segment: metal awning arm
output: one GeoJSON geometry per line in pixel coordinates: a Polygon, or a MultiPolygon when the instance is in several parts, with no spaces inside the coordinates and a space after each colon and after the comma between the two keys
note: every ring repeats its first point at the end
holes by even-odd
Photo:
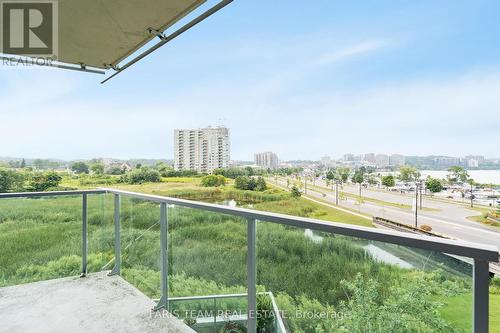
{"type": "Polygon", "coordinates": [[[119,74],[131,66],[147,56],[159,48],[177,37],[188,30],[204,20],[229,4],[234,0],[222,0],[221,2],[209,9],[199,16],[169,35],[166,36],[160,32],[152,28],[148,28],[149,33],[156,35],[162,40],[147,50],[143,52],[119,68],[116,73],[115,73],[104,80],[100,83],[102,84],[119,74]]]}
{"type": "Polygon", "coordinates": [[[37,61],[37,58],[27,56],[15,55],[10,56],[0,55],[0,60],[25,62],[30,59],[30,65],[35,66],[46,67],[50,67],[63,69],[83,72],[97,74],[105,74],[105,71],[97,69],[88,68],[85,64],[81,63],[77,65],[71,65],[66,63],[47,61],[37,61]]]}

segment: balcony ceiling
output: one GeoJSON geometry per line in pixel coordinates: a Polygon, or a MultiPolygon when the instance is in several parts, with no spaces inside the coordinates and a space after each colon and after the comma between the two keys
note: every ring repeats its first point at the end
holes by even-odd
{"type": "Polygon", "coordinates": [[[76,64],[82,63],[88,66],[106,69],[106,65],[116,65],[151,40],[157,37],[148,33],[147,29],[151,28],[162,31],[168,28],[205,2],[205,0],[115,0],[58,0],[59,33],[58,60],[65,63],[76,64]]]}

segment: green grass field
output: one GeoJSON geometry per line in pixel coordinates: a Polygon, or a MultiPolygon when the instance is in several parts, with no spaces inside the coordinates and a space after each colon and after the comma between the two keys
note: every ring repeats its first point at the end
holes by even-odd
{"type": "MultiPolygon", "coordinates": [[[[261,221],[257,227],[258,280],[259,290],[274,291],[280,307],[289,311],[338,311],[352,314],[347,321],[320,319],[289,318],[289,324],[294,332],[327,332],[344,330],[356,332],[367,325],[391,327],[391,332],[452,332],[469,331],[470,324],[470,278],[433,268],[425,272],[414,269],[404,269],[377,261],[362,248],[362,244],[348,237],[320,234],[322,241],[311,238],[302,229],[283,226],[261,221]],[[455,315],[458,309],[469,315],[455,315]]],[[[0,199],[0,286],[4,286],[79,274],[81,267],[81,197],[72,197],[33,199],[0,199]]],[[[175,206],[169,207],[169,257],[170,291],[172,296],[187,296],[244,292],[246,281],[246,221],[235,217],[175,206]]],[[[152,184],[112,186],[133,191],[182,197],[213,202],[231,198],[251,205],[256,209],[339,222],[366,225],[369,221],[344,212],[302,199],[291,199],[288,193],[274,189],[261,193],[235,190],[231,185],[221,189],[199,187],[198,179],[168,179],[161,183],[152,184]]],[[[122,276],[149,296],[158,298],[160,289],[159,268],[159,204],[123,197],[121,209],[122,249],[122,276]]],[[[114,239],[113,224],[113,195],[90,195],[88,210],[89,272],[112,268],[114,239]]],[[[242,307],[239,301],[228,300],[220,306],[230,308],[242,307]]],[[[491,311],[492,326],[499,321],[498,313],[491,311]]],[[[200,304],[195,306],[201,310],[210,305],[200,304]]],[[[499,302],[495,296],[492,302],[499,302]]]]}
{"type": "MultiPolygon", "coordinates": [[[[471,312],[470,312],[472,300],[472,294],[465,293],[461,295],[451,297],[445,301],[446,305],[441,311],[442,316],[449,321],[456,323],[457,327],[467,331],[470,329],[471,325],[471,312]]],[[[490,333],[500,333],[500,294],[490,294],[490,323],[489,327],[490,333]]]]}

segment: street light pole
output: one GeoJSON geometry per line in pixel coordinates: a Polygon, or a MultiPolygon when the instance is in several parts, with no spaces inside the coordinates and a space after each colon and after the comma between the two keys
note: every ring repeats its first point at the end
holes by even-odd
{"type": "Polygon", "coordinates": [[[414,183],[416,184],[415,193],[416,193],[415,202],[415,228],[418,228],[418,193],[419,187],[418,183],[414,183]]]}
{"type": "Polygon", "coordinates": [[[422,209],[423,202],[423,198],[422,191],[423,184],[422,179],[419,183],[420,193],[419,191],[420,199],[420,209],[422,209]]]}
{"type": "Polygon", "coordinates": [[[337,180],[335,181],[336,187],[336,204],[338,207],[339,203],[339,194],[338,189],[339,181],[337,180]]]}
{"type": "Polygon", "coordinates": [[[471,187],[470,192],[471,204],[471,208],[473,208],[473,181],[471,181],[470,184],[471,187]]]}

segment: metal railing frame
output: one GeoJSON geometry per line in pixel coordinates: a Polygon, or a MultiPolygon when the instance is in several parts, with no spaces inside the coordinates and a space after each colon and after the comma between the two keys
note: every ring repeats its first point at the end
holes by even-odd
{"type": "MultiPolygon", "coordinates": [[[[248,297],[248,293],[237,293],[235,294],[207,295],[201,296],[194,296],[172,297],[169,298],[169,302],[183,301],[204,300],[214,300],[214,317],[217,313],[216,299],[220,299],[239,298],[248,297]]],[[[276,323],[279,328],[281,332],[289,332],[285,327],[282,317],[275,298],[273,292],[256,292],[256,295],[267,295],[271,301],[274,314],[276,317],[276,323]]],[[[155,299],[154,301],[159,302],[159,299],[155,299]]],[[[214,323],[216,323],[216,319],[215,317],[214,323]]]]}
{"type": "Polygon", "coordinates": [[[27,198],[82,195],[82,277],[87,274],[87,201],[88,195],[97,194],[114,194],[115,258],[115,266],[109,275],[120,274],[121,258],[120,211],[120,200],[122,196],[160,203],[161,280],[162,296],[155,309],[168,309],[168,256],[167,252],[168,232],[168,205],[177,205],[185,207],[226,214],[245,218],[248,224],[247,233],[248,249],[247,253],[248,303],[248,332],[256,332],[256,318],[252,314],[256,314],[256,221],[262,221],[363,239],[383,242],[466,257],[473,259],[473,333],[480,333],[488,332],[489,314],[489,262],[499,262],[499,256],[498,249],[494,246],[406,233],[390,230],[380,230],[371,228],[280,214],[192,201],[107,188],[92,190],[13,193],[0,194],[0,199],[11,198],[27,198]]]}

